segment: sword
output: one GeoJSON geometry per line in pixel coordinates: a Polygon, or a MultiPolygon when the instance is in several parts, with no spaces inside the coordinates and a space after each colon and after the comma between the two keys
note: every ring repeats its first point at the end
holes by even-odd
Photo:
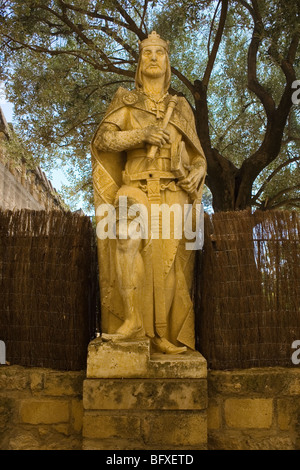
{"type": "MultiPolygon", "coordinates": [[[[159,233],[159,239],[153,238],[152,241],[152,261],[154,280],[153,278],[154,290],[154,321],[156,334],[160,337],[166,337],[167,331],[167,314],[165,302],[165,290],[164,267],[162,257],[162,251],[161,226],[160,213],[158,212],[154,218],[151,212],[151,229],[159,233]]],[[[155,204],[160,205],[160,178],[158,175],[157,177],[147,178],[147,188],[150,205],[155,204]]],[[[170,99],[161,127],[164,131],[166,129],[178,100],[176,95],[170,99]]],[[[152,145],[147,154],[148,161],[154,160],[159,147],[155,145],[152,145]]]]}

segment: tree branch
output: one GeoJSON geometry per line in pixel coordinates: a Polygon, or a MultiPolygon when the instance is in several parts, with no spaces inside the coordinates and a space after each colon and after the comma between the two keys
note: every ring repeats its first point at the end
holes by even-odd
{"type": "Polygon", "coordinates": [[[277,174],[285,167],[294,162],[299,161],[300,161],[300,156],[298,156],[294,158],[286,161],[279,165],[268,177],[264,182],[256,194],[252,199],[252,202],[255,203],[259,198],[261,194],[262,194],[266,187],[274,177],[277,174]]]}
{"type": "MultiPolygon", "coordinates": [[[[125,41],[112,29],[107,26],[101,26],[99,25],[92,28],[103,32],[108,36],[121,45],[123,49],[127,51],[137,62],[138,59],[138,52],[134,49],[125,41]]],[[[48,33],[52,36],[56,36],[60,35],[64,36],[71,35],[72,31],[70,29],[58,30],[61,26],[63,29],[63,25],[59,24],[52,23],[44,18],[40,18],[39,21],[45,24],[51,28],[55,27],[56,31],[48,33]]],[[[74,8],[75,11],[80,10],[74,8]]]]}
{"type": "Polygon", "coordinates": [[[207,47],[208,57],[210,56],[210,48],[211,38],[215,21],[216,16],[220,5],[221,4],[221,0],[219,0],[216,8],[214,14],[213,18],[211,22],[209,35],[207,47]]]}
{"type": "Polygon", "coordinates": [[[282,141],[282,145],[287,145],[291,142],[300,142],[300,138],[299,136],[289,135],[286,139],[282,141]]]}
{"type": "Polygon", "coordinates": [[[299,203],[300,203],[300,198],[289,198],[291,199],[284,200],[277,203],[271,206],[270,206],[267,204],[264,208],[264,210],[266,210],[273,209],[271,210],[277,209],[281,207],[299,207],[300,204],[296,204],[299,203]]]}
{"type": "Polygon", "coordinates": [[[145,33],[140,29],[132,18],[127,12],[120,4],[117,0],[114,4],[116,8],[123,17],[127,23],[130,30],[136,34],[141,41],[147,37],[145,33]]]}
{"type": "Polygon", "coordinates": [[[238,2],[239,3],[247,9],[250,13],[253,19],[255,19],[255,15],[254,10],[248,3],[246,0],[237,0],[238,2]]]}
{"type": "Polygon", "coordinates": [[[112,85],[119,84],[123,84],[127,82],[128,83],[132,83],[130,84],[134,83],[134,80],[114,80],[116,81],[112,81],[108,83],[102,85],[101,88],[107,87],[112,85]]]}
{"type": "MultiPolygon", "coordinates": [[[[84,34],[82,30],[69,19],[66,14],[66,10],[69,6],[62,0],[58,0],[62,8],[62,15],[49,7],[45,5],[41,5],[40,8],[48,12],[53,15],[69,27],[69,29],[75,33],[87,46],[99,54],[101,58],[108,68],[103,70],[105,70],[127,76],[132,76],[132,72],[126,71],[120,68],[115,66],[114,64],[104,52],[103,50],[99,49],[93,41],[84,34]]],[[[36,45],[35,50],[41,52],[46,52],[41,48],[36,45]]],[[[119,38],[123,47],[124,47],[124,42],[119,38]]],[[[49,49],[47,53],[51,53],[49,49]]],[[[95,66],[96,62],[92,63],[95,66]]],[[[95,68],[100,69],[99,66],[95,68]]],[[[13,40],[13,38],[10,39],[13,40]]],[[[88,62],[91,63],[91,61],[88,62]]]]}
{"type": "Polygon", "coordinates": [[[287,61],[291,64],[293,64],[296,58],[298,48],[299,44],[300,34],[300,30],[298,26],[298,29],[294,35],[293,36],[289,49],[287,56],[287,61]]]}
{"type": "MultiPolygon", "coordinates": [[[[229,131],[239,120],[245,112],[249,106],[250,106],[255,102],[253,101],[250,102],[244,105],[240,113],[236,118],[231,121],[224,131],[222,135],[218,138],[218,142],[219,144],[222,142],[226,135],[229,131]]],[[[224,152],[224,149],[223,150],[224,152]]]]}
{"type": "MultiPolygon", "coordinates": [[[[97,13],[77,7],[74,6],[61,0],[60,1],[61,5],[66,9],[80,12],[89,16],[98,18],[99,19],[104,19],[107,21],[112,22],[132,31],[142,40],[147,36],[143,33],[123,7],[116,1],[116,8],[122,15],[127,22],[127,23],[122,22],[112,17],[105,15],[100,15],[97,13]]],[[[82,31],[75,25],[71,22],[65,14],[59,15],[48,7],[41,7],[47,9],[54,13],[72,29],[86,44],[96,48],[94,42],[85,36],[82,31]]],[[[111,29],[106,26],[102,26],[98,28],[100,29],[112,38],[122,46],[128,52],[137,60],[138,56],[137,52],[132,48],[121,38],[111,29]]],[[[105,55],[101,58],[105,60],[105,55]]]]}
{"type": "MultiPolygon", "coordinates": [[[[257,151],[244,161],[239,171],[237,182],[237,189],[236,208],[243,207],[245,203],[244,198],[246,193],[251,194],[251,188],[255,179],[259,173],[271,163],[278,155],[280,151],[285,127],[293,103],[291,99],[292,93],[292,89],[290,81],[292,74],[288,79],[278,107],[276,108],[275,102],[270,94],[262,87],[257,78],[257,55],[264,29],[260,15],[257,0],[252,0],[255,19],[253,34],[248,53],[248,86],[260,99],[265,109],[267,116],[267,125],[264,139],[257,151]]],[[[289,50],[291,59],[294,57],[296,44],[294,37],[289,50]]],[[[251,203],[251,198],[249,195],[247,203],[251,203]]],[[[293,64],[288,65],[293,72],[293,64]]]]}
{"type": "Polygon", "coordinates": [[[257,76],[257,56],[263,33],[264,33],[264,28],[262,20],[256,0],[252,0],[253,6],[253,12],[254,26],[252,38],[248,51],[248,89],[255,93],[262,103],[265,109],[267,116],[271,116],[275,109],[275,102],[273,98],[259,82],[257,76]]]}
{"type": "Polygon", "coordinates": [[[207,87],[208,85],[213,68],[222,37],[224,29],[227,16],[228,8],[228,0],[222,0],[222,7],[221,11],[219,24],[215,39],[212,50],[209,56],[207,66],[203,78],[202,83],[204,87],[207,87]]]}
{"type": "Polygon", "coordinates": [[[63,13],[61,15],[52,9],[46,6],[42,5],[41,8],[44,9],[54,15],[58,18],[69,27],[71,31],[72,31],[89,47],[94,50],[98,52],[103,61],[105,62],[107,66],[111,66],[111,62],[105,53],[96,46],[94,42],[83,33],[83,31],[68,18],[65,12],[64,3],[62,0],[58,0],[62,6],[63,13]]]}
{"type": "Polygon", "coordinates": [[[284,189],[280,191],[271,198],[268,199],[268,204],[272,205],[272,202],[276,201],[277,199],[285,194],[295,190],[300,189],[300,184],[298,184],[284,189]]]}
{"type": "Polygon", "coordinates": [[[145,25],[144,21],[144,17],[146,13],[147,8],[148,0],[145,0],[143,8],[143,13],[141,14],[139,10],[134,3],[135,2],[131,2],[131,4],[134,10],[138,16],[141,20],[141,22],[139,28],[141,31],[143,25],[145,27],[145,31],[147,31],[146,25],[145,25]]]}
{"type": "Polygon", "coordinates": [[[129,44],[120,37],[111,29],[107,27],[101,27],[100,29],[119,44],[128,52],[129,52],[136,61],[138,60],[138,55],[137,51],[132,48],[129,44]]]}
{"type": "Polygon", "coordinates": [[[179,71],[176,68],[172,67],[171,68],[171,72],[178,77],[183,84],[184,84],[193,94],[195,90],[194,86],[190,80],[179,71]]]}
{"type": "MultiPolygon", "coordinates": [[[[82,54],[85,52],[83,50],[79,55],[78,51],[66,50],[53,50],[36,45],[30,45],[10,37],[9,35],[4,36],[9,39],[16,44],[20,44],[20,47],[16,49],[20,49],[24,48],[36,52],[48,54],[52,56],[67,55],[74,56],[91,65],[96,69],[105,72],[110,72],[118,74],[127,77],[134,78],[135,74],[134,72],[117,67],[112,63],[110,61],[110,64],[105,66],[102,65],[97,61],[91,58],[87,52],[86,56],[82,54]]],[[[15,50],[15,48],[8,45],[12,51],[15,50]]]]}
{"type": "MultiPolygon", "coordinates": [[[[119,20],[113,17],[106,15],[101,15],[95,12],[90,11],[79,7],[76,7],[68,3],[61,0],[61,3],[67,8],[71,10],[79,12],[91,17],[104,20],[116,24],[136,33],[137,33],[137,26],[128,14],[126,17],[127,19],[132,21],[126,23],[119,20]]],[[[107,34],[111,37],[117,42],[126,50],[137,60],[139,54],[125,42],[122,38],[118,36],[116,32],[106,26],[102,26],[98,28],[107,34]]],[[[146,0],[144,5],[147,10],[148,0],[146,0]]],[[[146,13],[146,9],[144,13],[146,13]]],[[[143,23],[143,17],[142,20],[143,23]]]]}
{"type": "Polygon", "coordinates": [[[140,30],[144,25],[144,28],[147,35],[148,30],[147,32],[147,27],[145,23],[145,18],[148,6],[149,0],[145,0],[144,3],[143,12],[141,16],[140,30]]]}
{"type": "MultiPolygon", "coordinates": [[[[119,73],[121,69],[116,68],[114,65],[106,54],[102,50],[98,48],[94,42],[83,33],[83,31],[68,18],[65,12],[67,8],[67,4],[64,3],[63,0],[58,0],[62,6],[62,12],[64,13],[60,14],[47,6],[41,5],[40,8],[45,10],[49,12],[55,16],[68,26],[70,30],[74,32],[86,45],[99,54],[101,58],[106,64],[110,71],[115,73],[119,73]]],[[[124,46],[123,42],[120,38],[120,40],[123,46],[124,46]]]]}
{"type": "Polygon", "coordinates": [[[86,117],[85,119],[75,122],[72,127],[71,127],[63,133],[65,134],[58,134],[58,137],[62,140],[70,134],[74,129],[78,129],[78,127],[82,125],[87,121],[97,116],[102,115],[105,113],[101,113],[97,112],[98,113],[94,113],[86,117]]]}
{"type": "Polygon", "coordinates": [[[296,55],[299,44],[300,37],[300,33],[298,30],[293,36],[291,41],[286,59],[280,55],[279,51],[276,49],[274,44],[270,46],[268,52],[269,54],[281,68],[287,80],[287,84],[291,89],[291,85],[296,78],[295,68],[294,70],[293,64],[296,58],[296,55]]]}
{"type": "Polygon", "coordinates": [[[90,17],[107,21],[108,22],[112,22],[115,24],[125,28],[128,29],[128,24],[119,20],[118,19],[111,16],[107,15],[100,14],[95,11],[93,12],[89,10],[78,7],[77,7],[66,2],[63,2],[65,7],[70,10],[85,14],[90,17]]]}

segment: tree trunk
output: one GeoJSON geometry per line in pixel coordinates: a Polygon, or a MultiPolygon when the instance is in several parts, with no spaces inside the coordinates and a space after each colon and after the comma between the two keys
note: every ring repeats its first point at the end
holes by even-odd
{"type": "Polygon", "coordinates": [[[209,118],[207,102],[207,89],[200,80],[196,80],[194,85],[196,90],[194,95],[195,101],[195,119],[197,132],[207,160],[207,174],[206,183],[211,191],[213,198],[213,208],[215,212],[226,211],[231,211],[235,210],[236,187],[236,181],[238,170],[233,163],[219,153],[217,149],[212,148],[211,144],[209,128],[209,118]]]}
{"type": "Polygon", "coordinates": [[[237,171],[234,165],[220,154],[216,149],[212,149],[211,151],[214,155],[216,161],[215,170],[211,175],[209,165],[208,166],[208,173],[206,183],[212,193],[213,201],[212,200],[214,212],[225,211],[231,211],[235,210],[236,177],[237,171]]]}

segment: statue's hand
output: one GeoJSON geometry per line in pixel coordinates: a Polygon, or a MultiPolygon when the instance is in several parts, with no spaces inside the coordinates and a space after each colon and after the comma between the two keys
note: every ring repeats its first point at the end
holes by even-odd
{"type": "Polygon", "coordinates": [[[151,145],[155,145],[159,147],[161,147],[166,144],[170,142],[170,135],[168,131],[162,129],[157,126],[149,126],[144,129],[144,141],[149,144],[151,145]]]}
{"type": "Polygon", "coordinates": [[[197,190],[199,185],[201,181],[205,176],[205,172],[206,173],[204,168],[199,168],[201,169],[193,169],[189,172],[188,176],[179,182],[178,181],[178,185],[188,193],[193,193],[197,190]]]}

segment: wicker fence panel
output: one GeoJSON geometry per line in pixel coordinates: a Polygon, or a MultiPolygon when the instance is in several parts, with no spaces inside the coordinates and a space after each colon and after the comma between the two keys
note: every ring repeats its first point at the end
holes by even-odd
{"type": "Polygon", "coordinates": [[[254,212],[243,211],[237,212],[217,213],[211,216],[205,215],[205,244],[201,259],[201,267],[196,278],[196,293],[197,325],[199,348],[203,355],[207,358],[209,367],[215,369],[226,369],[272,366],[293,367],[291,359],[293,351],[291,344],[300,337],[300,214],[286,211],[254,212]]]}
{"type": "Polygon", "coordinates": [[[89,218],[57,211],[50,212],[21,210],[0,212],[0,339],[6,343],[6,360],[12,364],[53,368],[63,370],[78,370],[86,367],[87,345],[93,334],[95,327],[95,320],[97,288],[97,279],[92,225],[89,218]]]}

